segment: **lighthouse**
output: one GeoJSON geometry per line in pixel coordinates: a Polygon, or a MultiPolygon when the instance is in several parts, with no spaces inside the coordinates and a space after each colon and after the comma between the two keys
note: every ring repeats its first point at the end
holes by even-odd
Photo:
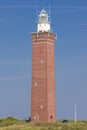
{"type": "Polygon", "coordinates": [[[48,14],[45,9],[42,9],[39,15],[38,16],[37,27],[37,31],[32,33],[31,32],[32,42],[32,80],[31,97],[31,121],[34,122],[55,122],[56,120],[56,102],[55,85],[55,71],[54,54],[54,44],[56,36],[56,34],[51,32],[51,25],[48,14]]]}

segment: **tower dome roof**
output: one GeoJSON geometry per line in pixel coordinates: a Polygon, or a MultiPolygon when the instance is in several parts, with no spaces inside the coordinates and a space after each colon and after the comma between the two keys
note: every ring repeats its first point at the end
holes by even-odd
{"type": "Polygon", "coordinates": [[[42,9],[42,11],[40,13],[38,21],[41,22],[48,22],[48,15],[46,11],[44,10],[46,9],[42,9]]]}
{"type": "Polygon", "coordinates": [[[40,16],[48,17],[47,16],[49,15],[47,13],[43,8],[40,14],[40,16]]]}

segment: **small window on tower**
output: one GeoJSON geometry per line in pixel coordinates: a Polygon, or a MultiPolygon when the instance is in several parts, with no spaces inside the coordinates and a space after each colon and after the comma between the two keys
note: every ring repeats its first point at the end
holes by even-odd
{"type": "Polygon", "coordinates": [[[51,94],[49,94],[48,97],[51,97],[51,94]]]}
{"type": "Polygon", "coordinates": [[[50,121],[53,122],[53,115],[50,115],[50,121]]]}
{"type": "Polygon", "coordinates": [[[42,60],[40,60],[40,62],[42,65],[44,61],[42,60]]]}
{"type": "Polygon", "coordinates": [[[51,120],[53,117],[51,114],[50,116],[51,120]]]}
{"type": "Polygon", "coordinates": [[[54,72],[51,72],[52,75],[54,75],[54,72]]]}
{"type": "Polygon", "coordinates": [[[41,105],[40,108],[43,109],[43,105],[41,105]]]}
{"type": "Polygon", "coordinates": [[[48,49],[48,53],[50,53],[50,49],[48,49]]]}
{"type": "Polygon", "coordinates": [[[37,82],[35,82],[35,86],[37,86],[37,82]]]}

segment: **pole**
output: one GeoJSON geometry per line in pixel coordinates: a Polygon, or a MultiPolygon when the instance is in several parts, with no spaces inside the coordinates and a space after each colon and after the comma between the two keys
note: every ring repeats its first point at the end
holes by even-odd
{"type": "Polygon", "coordinates": [[[76,123],[77,118],[76,111],[76,103],[75,105],[75,125],[76,123]]]}

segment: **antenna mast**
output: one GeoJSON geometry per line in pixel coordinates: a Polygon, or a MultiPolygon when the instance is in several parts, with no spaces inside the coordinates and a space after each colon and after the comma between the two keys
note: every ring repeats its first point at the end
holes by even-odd
{"type": "Polygon", "coordinates": [[[36,4],[36,22],[37,22],[38,10],[38,6],[36,4]]]}
{"type": "Polygon", "coordinates": [[[51,8],[49,4],[49,19],[51,23],[51,8]]]}

